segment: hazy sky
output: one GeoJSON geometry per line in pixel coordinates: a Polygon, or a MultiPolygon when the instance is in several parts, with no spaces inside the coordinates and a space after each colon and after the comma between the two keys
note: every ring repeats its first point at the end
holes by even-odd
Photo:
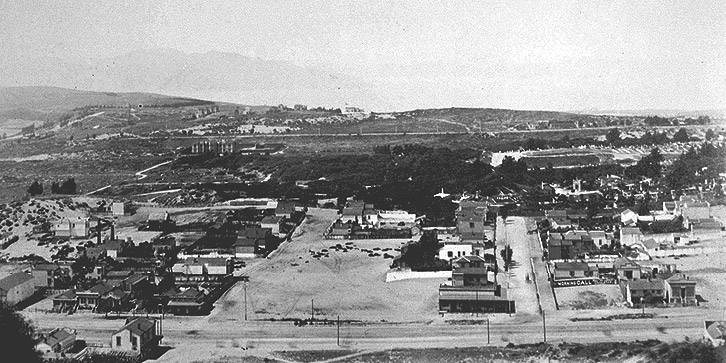
{"type": "MultiPolygon", "coordinates": [[[[629,1],[500,1],[385,2],[313,1],[238,1],[220,2],[160,1],[121,2],[117,1],[40,2],[0,0],[0,57],[23,57],[54,56],[79,60],[108,57],[139,49],[164,47],[189,52],[225,51],[266,59],[282,60],[301,66],[319,68],[358,78],[372,85],[387,97],[386,106],[396,108],[465,106],[568,110],[669,108],[692,109],[726,108],[726,1],[675,1],[661,2],[629,1]]],[[[368,104],[372,109],[383,106],[368,104]]]]}

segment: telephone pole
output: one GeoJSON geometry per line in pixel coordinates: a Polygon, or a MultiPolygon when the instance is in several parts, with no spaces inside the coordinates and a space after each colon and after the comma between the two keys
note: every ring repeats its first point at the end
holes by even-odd
{"type": "Polygon", "coordinates": [[[545,343],[547,342],[546,337],[546,323],[545,312],[543,309],[542,313],[543,331],[543,342],[545,343]]]}
{"type": "Polygon", "coordinates": [[[314,320],[314,299],[311,298],[311,321],[314,320]]]}
{"type": "Polygon", "coordinates": [[[489,346],[490,342],[490,323],[489,316],[487,316],[487,343],[489,346]]]}
{"type": "Polygon", "coordinates": [[[247,283],[248,285],[247,281],[244,281],[244,320],[247,321],[247,283]]]}

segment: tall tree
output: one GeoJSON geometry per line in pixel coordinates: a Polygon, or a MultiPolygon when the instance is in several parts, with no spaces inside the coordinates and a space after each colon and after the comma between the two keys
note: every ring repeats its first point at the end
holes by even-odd
{"type": "Polygon", "coordinates": [[[39,195],[43,193],[43,188],[42,184],[35,180],[30,185],[27,190],[28,193],[32,196],[39,195]]]}
{"type": "Polygon", "coordinates": [[[621,141],[621,133],[619,129],[617,128],[613,128],[608,132],[606,136],[606,140],[611,144],[615,144],[621,141]]]}
{"type": "Polygon", "coordinates": [[[689,141],[689,137],[686,129],[685,128],[681,128],[674,134],[673,139],[673,141],[678,142],[687,142],[689,141]]]}
{"type": "Polygon", "coordinates": [[[39,352],[34,349],[36,344],[34,330],[33,326],[21,315],[4,303],[0,303],[0,350],[4,356],[8,361],[19,362],[43,362],[39,352]]]}

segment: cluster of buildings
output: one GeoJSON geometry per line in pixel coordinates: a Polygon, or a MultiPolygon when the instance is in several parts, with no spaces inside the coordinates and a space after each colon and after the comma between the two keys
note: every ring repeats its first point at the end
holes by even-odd
{"type": "Polygon", "coordinates": [[[342,209],[340,216],[326,231],[325,237],[332,239],[355,239],[378,238],[407,238],[411,237],[413,228],[417,228],[419,218],[414,214],[399,210],[377,210],[373,204],[362,201],[354,200],[349,200],[342,209]]]}
{"type": "Polygon", "coordinates": [[[451,262],[452,274],[451,279],[439,287],[439,308],[440,312],[511,313],[515,312],[515,302],[507,299],[507,292],[497,281],[498,269],[495,243],[495,231],[496,225],[493,218],[489,213],[489,207],[487,202],[466,200],[460,202],[455,214],[456,220],[456,228],[433,228],[441,247],[438,252],[438,259],[451,262]]]}
{"type": "Polygon", "coordinates": [[[147,359],[156,355],[162,338],[162,328],[160,320],[146,317],[127,318],[122,326],[109,335],[109,344],[101,347],[95,346],[88,346],[84,340],[79,339],[77,331],[67,328],[58,328],[47,331],[41,331],[38,335],[38,341],[35,348],[45,360],[61,360],[65,359],[80,360],[94,353],[102,353],[125,356],[140,361],[147,359]]]}
{"type": "Polygon", "coordinates": [[[487,251],[493,254],[495,233],[495,222],[490,218],[488,218],[489,208],[487,202],[471,201],[461,201],[458,208],[455,213],[456,223],[456,227],[452,229],[448,228],[434,228],[437,233],[439,241],[443,246],[438,252],[439,259],[449,261],[464,256],[483,256],[487,251]]]}
{"type": "Polygon", "coordinates": [[[195,143],[190,148],[191,154],[230,154],[234,153],[246,155],[269,155],[279,151],[285,147],[281,144],[264,144],[246,143],[234,140],[206,140],[195,143]]]}
{"type": "Polygon", "coordinates": [[[583,190],[581,181],[575,180],[570,189],[542,186],[554,196],[550,202],[561,207],[545,210],[546,223],[540,223],[540,236],[546,252],[552,287],[582,286],[596,284],[609,284],[618,285],[627,304],[631,306],[650,305],[698,305],[696,294],[697,282],[688,276],[678,272],[675,266],[659,264],[652,261],[653,256],[660,256],[662,252],[672,252],[687,247],[696,241],[699,233],[717,232],[722,230],[722,223],[714,217],[709,203],[703,193],[693,193],[667,200],[657,199],[663,195],[648,180],[627,184],[618,176],[601,177],[599,190],[583,190]],[[648,210],[647,215],[617,206],[627,200],[631,202],[634,197],[642,207],[638,210],[648,210]],[[572,206],[605,205],[594,212],[572,206]]]}

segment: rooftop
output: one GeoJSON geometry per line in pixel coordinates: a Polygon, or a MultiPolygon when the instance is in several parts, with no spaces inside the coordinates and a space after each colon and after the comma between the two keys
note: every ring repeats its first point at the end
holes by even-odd
{"type": "Polygon", "coordinates": [[[117,334],[122,331],[127,330],[131,331],[132,333],[140,336],[149,331],[155,329],[155,321],[141,317],[128,321],[125,325],[114,333],[117,334]]]}
{"type": "Polygon", "coordinates": [[[33,279],[32,275],[22,272],[18,272],[10,275],[1,279],[0,280],[0,290],[7,291],[29,280],[33,279]]]}

